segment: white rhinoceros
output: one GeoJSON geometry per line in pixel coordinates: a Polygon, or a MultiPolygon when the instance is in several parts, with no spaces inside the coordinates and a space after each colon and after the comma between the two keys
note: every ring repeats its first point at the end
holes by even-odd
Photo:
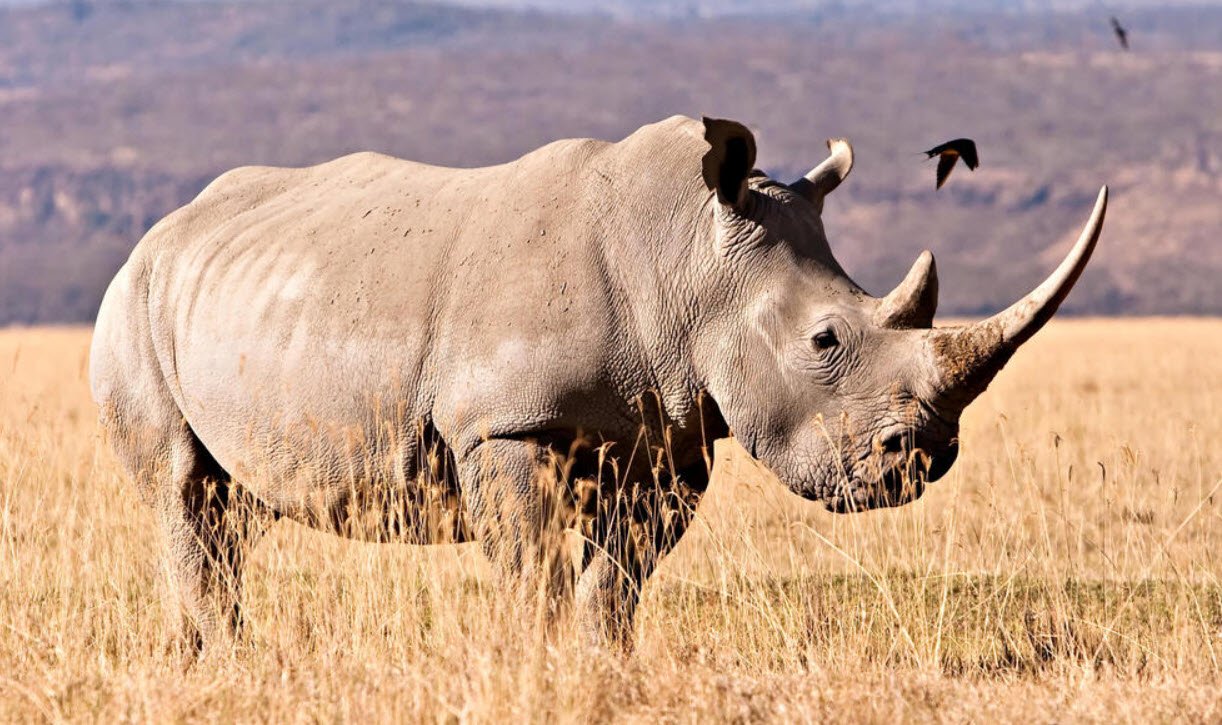
{"type": "Polygon", "coordinates": [[[265,523],[281,516],[346,535],[418,543],[479,540],[506,586],[540,587],[553,604],[574,595],[577,620],[593,639],[625,641],[642,583],[682,534],[708,481],[711,443],[730,434],[795,492],[840,513],[905,503],[946,472],[956,458],[959,416],[1020,346],[1052,316],[1086,265],[1101,230],[1106,187],[1078,243],[1051,277],[1021,301],[991,319],[964,327],[932,328],[938,286],[932,256],[925,251],[898,288],[878,299],[853,284],[832,256],[820,218],[824,199],[849,173],[853,153],[845,140],[829,140],[830,156],[803,179],[784,185],[754,170],[756,142],[746,127],[732,121],[675,117],[642,128],[620,142],[561,140],[504,165],[475,169],[439,168],[366,152],[309,168],[241,168],[225,174],[146,234],[105,294],[93,339],[90,383],[113,446],[168,536],[170,569],[196,645],[228,640],[236,630],[242,558],[265,523]],[[558,534],[576,523],[587,536],[581,562],[567,561],[558,534]]]}

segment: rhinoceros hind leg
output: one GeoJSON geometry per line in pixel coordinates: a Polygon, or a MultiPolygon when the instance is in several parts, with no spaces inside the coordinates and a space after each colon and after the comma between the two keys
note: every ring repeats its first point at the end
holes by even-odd
{"type": "Polygon", "coordinates": [[[253,497],[240,491],[191,429],[168,385],[162,360],[154,346],[147,290],[149,270],[138,260],[124,266],[105,296],[94,332],[90,369],[92,394],[99,407],[99,421],[120,464],[132,478],[141,499],[152,508],[166,538],[165,560],[169,582],[182,605],[189,648],[193,655],[220,638],[233,639],[239,621],[238,594],[242,562],[249,547],[273,514],[253,497]]]}
{"type": "Polygon", "coordinates": [[[225,653],[235,643],[242,624],[240,597],[243,564],[250,551],[275,516],[269,509],[232,482],[183,423],[183,434],[172,445],[171,464],[167,484],[159,486],[155,506],[168,546],[166,561],[171,586],[182,606],[184,635],[189,659],[206,652],[225,653]]]}

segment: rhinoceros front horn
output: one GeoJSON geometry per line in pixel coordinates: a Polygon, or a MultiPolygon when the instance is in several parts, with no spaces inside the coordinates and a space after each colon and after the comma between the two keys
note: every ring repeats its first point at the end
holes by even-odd
{"type": "Polygon", "coordinates": [[[1032,336],[1053,316],[1083,271],[1098,241],[1107,206],[1108,190],[1105,185],[1100,191],[1090,219],[1073,248],[1059,266],[1044,282],[1023,298],[998,314],[972,325],[935,330],[932,339],[941,377],[940,389],[970,398],[981,393],[1018,347],[1032,336]]]}
{"type": "Polygon", "coordinates": [[[790,189],[807,199],[815,206],[817,211],[822,212],[824,197],[838,186],[851,171],[853,164],[853,150],[846,138],[834,138],[826,140],[830,152],[829,157],[803,177],[790,185],[790,189]]]}

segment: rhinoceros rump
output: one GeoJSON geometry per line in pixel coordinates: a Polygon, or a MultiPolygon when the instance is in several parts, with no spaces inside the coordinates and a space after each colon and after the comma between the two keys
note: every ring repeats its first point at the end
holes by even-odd
{"type": "Polygon", "coordinates": [[[592,639],[625,641],[642,582],[682,534],[708,481],[711,441],[732,435],[794,491],[840,513],[905,503],[946,472],[956,457],[959,416],[1018,347],[1051,317],[1083,269],[1099,236],[1106,200],[1104,188],[1085,232],[1059,269],[1027,297],[992,319],[960,328],[932,328],[938,287],[932,255],[925,251],[898,288],[878,300],[850,281],[831,254],[820,217],[825,196],[849,174],[853,152],[845,140],[829,141],[830,156],[806,177],[786,186],[754,170],[755,138],[738,122],[676,117],[646,126],[616,144],[584,139],[556,142],[505,165],[476,169],[444,169],[364,152],[306,169],[242,168],[227,173],[149,232],[114,279],[101,306],[92,347],[91,385],[112,445],[167,534],[170,570],[197,646],[228,640],[235,632],[242,558],[266,523],[283,516],[349,536],[420,543],[479,541],[507,588],[541,588],[550,603],[573,601],[577,621],[592,639]],[[579,525],[587,542],[580,562],[566,560],[557,533],[579,525]]]}

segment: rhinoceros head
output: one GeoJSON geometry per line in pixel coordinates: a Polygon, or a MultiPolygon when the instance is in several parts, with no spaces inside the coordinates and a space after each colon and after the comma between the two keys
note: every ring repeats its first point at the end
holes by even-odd
{"type": "Polygon", "coordinates": [[[1052,316],[1083,270],[1098,238],[1106,206],[1106,186],[1101,192],[1089,222],[1067,258],[1047,280],[1016,304],[983,322],[957,327],[933,327],[938,287],[934,257],[925,250],[900,285],[881,299],[868,295],[847,276],[831,254],[821,220],[824,197],[848,175],[853,163],[853,150],[845,140],[829,140],[830,157],[793,184],[779,184],[754,171],[755,142],[748,129],[735,122],[705,119],[705,138],[711,146],[703,161],[704,180],[713,195],[710,244],[718,289],[710,294],[724,312],[710,321],[699,344],[711,368],[702,372],[708,389],[737,440],[796,493],[841,512],[904,504],[920,496],[926,483],[944,476],[957,457],[960,414],[984,389],[1016,350],[1052,316]]]}

